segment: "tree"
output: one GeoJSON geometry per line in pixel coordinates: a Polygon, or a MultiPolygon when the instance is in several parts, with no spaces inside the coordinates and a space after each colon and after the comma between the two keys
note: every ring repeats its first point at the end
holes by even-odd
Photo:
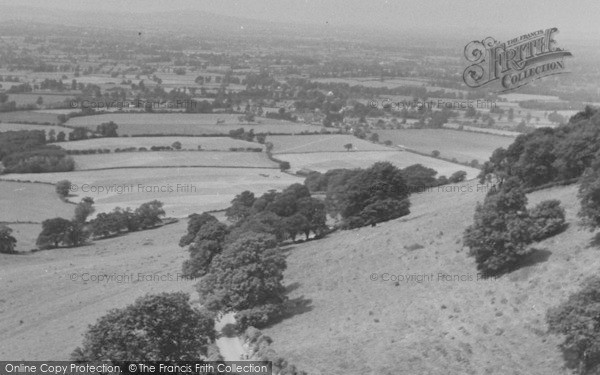
{"type": "Polygon", "coordinates": [[[290,163],[287,161],[284,161],[280,162],[280,169],[282,172],[290,169],[291,167],[290,163]]]}
{"type": "Polygon", "coordinates": [[[509,271],[531,252],[526,246],[532,242],[531,232],[532,222],[528,215],[526,207],[527,199],[523,191],[519,186],[518,180],[510,179],[502,186],[502,190],[486,197],[483,204],[478,203],[474,217],[474,223],[466,229],[464,236],[464,243],[469,249],[469,254],[475,257],[478,267],[484,274],[494,275],[509,271]]]}
{"type": "Polygon", "coordinates": [[[53,129],[51,129],[48,133],[48,141],[49,143],[56,142],[56,131],[53,129]]]}
{"type": "Polygon", "coordinates": [[[236,196],[231,202],[231,206],[227,208],[225,214],[227,218],[231,221],[236,222],[243,219],[247,217],[251,214],[251,209],[256,199],[253,192],[248,191],[244,191],[236,196]]]}
{"type": "Polygon", "coordinates": [[[560,346],[566,357],[574,358],[573,363],[569,363],[568,367],[578,367],[578,374],[597,374],[600,369],[600,278],[595,276],[586,280],[579,291],[569,296],[568,300],[554,308],[549,309],[546,315],[546,320],[551,333],[565,335],[560,346]]]}
{"type": "Polygon", "coordinates": [[[175,141],[171,146],[173,149],[177,150],[181,150],[182,146],[182,145],[179,141],[175,141]]]}
{"type": "Polygon", "coordinates": [[[438,158],[440,155],[440,151],[436,150],[432,151],[431,155],[436,158],[438,158]]]}
{"type": "Polygon", "coordinates": [[[581,182],[578,193],[578,197],[580,200],[580,210],[577,215],[582,218],[583,225],[593,230],[600,226],[600,169],[588,168],[585,172],[581,179],[581,182]]]}
{"type": "Polygon", "coordinates": [[[532,239],[535,241],[539,241],[553,236],[561,232],[565,227],[565,209],[560,205],[561,201],[553,199],[555,200],[546,200],[541,202],[528,212],[533,222],[532,235],[532,239]]]}
{"type": "Polygon", "coordinates": [[[62,131],[61,131],[57,134],[56,141],[59,142],[64,142],[66,140],[66,136],[64,132],[62,131]]]}
{"type": "Polygon", "coordinates": [[[80,203],[78,203],[75,209],[74,218],[75,222],[80,223],[85,223],[89,215],[90,215],[96,210],[93,206],[94,202],[92,198],[88,197],[84,197],[80,203]]]}
{"type": "Polygon", "coordinates": [[[0,225],[0,253],[13,253],[15,252],[14,248],[17,241],[12,235],[12,229],[5,225],[0,225]]]}
{"type": "Polygon", "coordinates": [[[369,136],[369,140],[372,142],[376,142],[375,143],[379,142],[379,135],[376,133],[372,133],[370,137],[369,136]]]}
{"type": "Polygon", "coordinates": [[[88,328],[82,346],[74,350],[71,359],[79,361],[93,361],[106,360],[117,361],[191,361],[204,359],[208,353],[208,347],[215,340],[214,321],[209,314],[192,307],[189,302],[189,295],[179,292],[149,295],[139,298],[133,304],[121,309],[113,309],[88,328]]]}
{"type": "Polygon", "coordinates": [[[344,148],[348,151],[350,151],[353,147],[354,146],[350,143],[348,143],[344,145],[344,148]]]}
{"type": "Polygon", "coordinates": [[[257,134],[256,137],[257,142],[261,144],[264,144],[267,136],[266,134],[257,134]]]}
{"type": "Polygon", "coordinates": [[[41,248],[45,249],[59,246],[59,244],[68,242],[67,235],[71,229],[72,224],[70,221],[63,218],[57,217],[58,218],[49,219],[42,221],[42,230],[37,239],[36,244],[41,248]]]}
{"type": "Polygon", "coordinates": [[[104,123],[103,123],[97,126],[97,127],[96,131],[102,135],[104,137],[118,137],[117,131],[118,127],[118,125],[112,121],[104,123]]]}
{"type": "Polygon", "coordinates": [[[36,104],[39,106],[41,106],[43,103],[44,102],[42,97],[40,96],[39,96],[36,101],[36,104]]]}
{"type": "MultiPolygon", "coordinates": [[[[207,308],[216,311],[234,311],[238,312],[263,306],[280,307],[286,301],[285,288],[282,283],[286,263],[283,255],[276,248],[277,241],[273,236],[262,234],[246,234],[227,246],[212,262],[210,272],[200,280],[196,287],[201,299],[205,301],[207,308]]],[[[269,319],[274,318],[281,310],[273,308],[269,319]]]]}
{"type": "Polygon", "coordinates": [[[61,197],[66,197],[69,195],[71,187],[71,182],[68,180],[61,180],[56,183],[55,188],[56,193],[61,197]]]}
{"type": "Polygon", "coordinates": [[[426,188],[435,186],[437,185],[435,177],[437,173],[434,169],[425,167],[420,164],[415,164],[407,167],[401,170],[402,176],[410,192],[420,192],[425,190],[426,188]]]}
{"type": "Polygon", "coordinates": [[[152,200],[154,201],[144,203],[138,207],[135,211],[135,215],[139,217],[140,227],[144,229],[148,228],[153,227],[162,222],[160,216],[165,216],[165,211],[162,209],[163,203],[157,200],[152,200]]]}
{"type": "Polygon", "coordinates": [[[201,228],[205,225],[212,223],[218,223],[218,219],[217,219],[212,215],[205,212],[199,215],[195,213],[188,216],[187,233],[183,236],[181,238],[179,242],[179,246],[183,247],[189,245],[193,242],[201,228]]]}

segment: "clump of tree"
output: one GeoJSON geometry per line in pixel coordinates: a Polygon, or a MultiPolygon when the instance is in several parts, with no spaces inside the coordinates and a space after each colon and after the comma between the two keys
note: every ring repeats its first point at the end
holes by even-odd
{"type": "Polygon", "coordinates": [[[73,247],[80,246],[86,242],[90,235],[89,227],[86,224],[86,218],[94,212],[93,199],[89,197],[84,197],[81,202],[76,205],[73,220],[68,220],[60,217],[44,220],[42,223],[42,230],[36,241],[36,245],[41,249],[46,249],[55,248],[60,246],[73,247]]]}
{"type": "Polygon", "coordinates": [[[333,217],[341,217],[341,227],[348,229],[371,225],[403,216],[408,215],[410,204],[408,200],[409,190],[401,171],[389,162],[379,162],[366,169],[342,170],[330,177],[327,186],[326,202],[328,213],[333,217]]]}
{"type": "Polygon", "coordinates": [[[478,204],[475,211],[474,223],[465,230],[464,237],[464,243],[469,249],[469,254],[474,257],[479,270],[488,275],[496,275],[510,271],[517,267],[533,250],[528,246],[535,241],[539,241],[554,235],[565,228],[564,210],[560,206],[560,202],[555,200],[541,202],[529,212],[527,208],[527,198],[517,179],[512,177],[504,183],[501,189],[497,191],[491,191],[486,197],[483,204],[478,204]]]}
{"type": "Polygon", "coordinates": [[[70,171],[74,169],[74,162],[72,158],[67,155],[66,151],[55,145],[48,145],[44,131],[36,130],[31,131],[14,131],[0,132],[0,159],[4,167],[4,173],[32,173],[55,172],[70,171]]]}
{"type": "Polygon", "coordinates": [[[188,294],[179,292],[149,295],[139,298],[132,304],[122,309],[113,309],[88,328],[81,347],[76,348],[71,355],[73,361],[112,361],[117,363],[125,361],[190,361],[207,359],[209,345],[215,341],[214,322],[211,313],[191,307],[188,294]]]}
{"type": "Polygon", "coordinates": [[[125,232],[130,232],[152,228],[161,223],[162,219],[161,217],[165,215],[162,202],[155,200],[143,204],[134,210],[129,208],[123,209],[117,207],[110,212],[106,213],[99,213],[94,219],[89,222],[89,226],[91,231],[91,235],[96,238],[107,238],[125,232]]]}
{"type": "Polygon", "coordinates": [[[96,131],[104,137],[118,137],[117,128],[118,130],[118,125],[112,121],[104,123],[103,123],[97,126],[97,127],[96,131]]]}
{"type": "Polygon", "coordinates": [[[240,128],[238,129],[229,131],[229,135],[231,138],[243,140],[250,142],[254,140],[255,136],[254,131],[253,129],[250,129],[247,133],[244,128],[240,128]]]}
{"type": "Polygon", "coordinates": [[[10,254],[15,252],[15,246],[17,241],[12,235],[12,229],[5,225],[0,225],[0,253],[5,253],[10,254]]]}
{"type": "Polygon", "coordinates": [[[226,246],[221,254],[217,255],[211,263],[209,273],[201,279],[196,288],[206,307],[211,311],[236,312],[237,326],[242,330],[250,326],[262,327],[282,315],[285,299],[285,288],[282,283],[286,263],[283,254],[276,248],[277,242],[276,237],[264,234],[246,233],[226,246]]]}
{"type": "Polygon", "coordinates": [[[570,358],[567,367],[576,368],[579,374],[597,374],[600,370],[600,278],[595,276],[586,280],[582,288],[577,292],[569,296],[568,300],[556,307],[548,310],[546,317],[550,333],[565,335],[560,346],[564,353],[566,358],[570,358]]]}

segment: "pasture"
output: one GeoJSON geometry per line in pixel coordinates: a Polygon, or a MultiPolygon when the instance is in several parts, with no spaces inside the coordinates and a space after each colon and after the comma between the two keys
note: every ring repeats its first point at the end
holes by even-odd
{"type": "Polygon", "coordinates": [[[513,138],[496,135],[459,131],[440,129],[405,129],[401,130],[385,130],[377,131],[381,141],[390,140],[396,145],[403,145],[404,147],[428,154],[435,150],[440,151],[440,156],[447,159],[455,158],[460,162],[469,162],[473,160],[478,160],[480,164],[488,160],[494,150],[500,147],[505,148],[513,142],[513,138]]]}
{"type": "Polygon", "coordinates": [[[74,205],[66,203],[59,199],[54,186],[49,184],[25,183],[10,181],[4,181],[0,180],[0,222],[40,222],[46,219],[58,216],[69,218],[73,217],[74,205]]]}
{"type": "Polygon", "coordinates": [[[455,164],[439,159],[420,155],[405,151],[362,151],[364,152],[353,151],[349,152],[327,152],[300,154],[278,154],[277,158],[290,162],[292,171],[297,171],[301,169],[307,169],[322,172],[338,168],[366,168],[379,161],[386,161],[390,162],[399,168],[403,168],[415,164],[421,164],[426,167],[432,168],[438,172],[438,176],[443,175],[448,177],[456,171],[463,170],[467,172],[467,179],[475,178],[480,171],[477,169],[455,164]]]}
{"type": "MultiPolygon", "coordinates": [[[[271,189],[282,189],[296,182],[302,183],[304,179],[281,172],[277,169],[223,168],[179,168],[167,167],[165,168],[148,168],[114,169],[95,171],[78,171],[58,173],[24,174],[12,174],[3,176],[7,180],[24,180],[48,182],[54,183],[66,179],[76,186],[69,199],[74,202],[78,202],[84,197],[89,196],[94,199],[97,212],[105,212],[117,207],[136,207],[145,202],[156,199],[164,203],[167,216],[178,217],[187,217],[190,213],[212,210],[219,210],[227,208],[234,196],[247,189],[261,195],[271,189]]],[[[29,202],[33,199],[29,195],[29,202]]]]}
{"type": "Polygon", "coordinates": [[[43,113],[32,111],[16,111],[12,112],[0,112],[0,123],[11,123],[25,122],[42,124],[44,123],[57,124],[58,122],[57,115],[50,113],[43,113]]]}
{"type": "Polygon", "coordinates": [[[267,142],[272,142],[274,146],[273,153],[300,153],[323,152],[334,152],[338,151],[343,152],[347,151],[343,145],[352,144],[354,150],[367,151],[388,151],[392,149],[385,146],[357,138],[351,135],[339,135],[307,135],[285,136],[267,136],[267,142]]]}
{"type": "Polygon", "coordinates": [[[200,114],[172,113],[168,114],[160,113],[155,114],[141,113],[134,114],[130,113],[112,113],[99,115],[73,118],[66,123],[70,126],[81,126],[95,130],[96,126],[106,122],[113,121],[119,125],[118,132],[121,135],[164,134],[205,135],[220,134],[228,134],[230,130],[234,130],[243,127],[247,131],[253,129],[255,133],[278,133],[291,134],[303,132],[319,132],[323,127],[264,118],[256,118],[261,123],[247,123],[238,121],[239,115],[225,114],[200,114]]]}
{"type": "Polygon", "coordinates": [[[106,169],[113,168],[144,167],[213,167],[236,168],[271,168],[278,169],[279,167],[276,163],[268,159],[265,153],[260,152],[230,152],[208,151],[152,151],[140,152],[137,151],[133,152],[103,154],[81,155],[73,155],[76,165],[76,170],[106,169]]]}
{"type": "Polygon", "coordinates": [[[264,145],[254,142],[249,142],[227,137],[187,137],[165,136],[163,137],[120,137],[98,138],[60,143],[61,147],[70,150],[96,149],[100,148],[113,150],[117,148],[144,147],[148,149],[153,146],[170,146],[175,142],[180,142],[183,150],[197,150],[199,146],[204,150],[211,151],[215,150],[222,151],[226,151],[232,148],[264,148],[264,145]]]}

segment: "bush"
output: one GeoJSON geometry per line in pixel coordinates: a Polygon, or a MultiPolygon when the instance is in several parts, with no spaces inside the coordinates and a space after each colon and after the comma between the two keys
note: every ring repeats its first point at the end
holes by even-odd
{"type": "Polygon", "coordinates": [[[467,173],[464,171],[458,171],[454,173],[453,173],[448,180],[450,184],[451,183],[458,183],[464,181],[466,178],[467,173]]]}
{"type": "Polygon", "coordinates": [[[189,294],[180,293],[164,293],[156,295],[147,295],[136,300],[134,304],[121,309],[114,309],[90,326],[85,336],[82,347],[75,350],[72,355],[72,360],[83,361],[105,360],[120,361],[185,361],[201,360],[207,353],[208,347],[214,339],[214,321],[208,314],[192,307],[189,303],[189,294]]]}
{"type": "Polygon", "coordinates": [[[257,307],[240,311],[235,315],[236,321],[236,329],[239,331],[243,331],[252,326],[253,327],[261,328],[272,322],[276,319],[281,316],[283,310],[282,305],[268,304],[257,307]]]}
{"type": "Polygon", "coordinates": [[[440,151],[436,150],[432,151],[431,155],[435,158],[438,158],[440,155],[440,151]]]}
{"type": "Polygon", "coordinates": [[[600,226],[600,168],[596,167],[587,169],[581,179],[581,183],[578,193],[578,197],[580,200],[581,208],[578,214],[578,216],[582,218],[584,225],[591,229],[594,229],[600,226]]]}
{"type": "Polygon", "coordinates": [[[69,195],[71,186],[71,182],[68,180],[61,180],[56,183],[55,188],[56,193],[61,197],[66,197],[69,195]]]}
{"type": "Polygon", "coordinates": [[[488,275],[494,275],[511,270],[531,251],[526,246],[532,242],[531,234],[532,222],[527,213],[526,206],[527,199],[523,191],[511,181],[506,182],[502,190],[485,198],[484,205],[478,203],[474,217],[474,223],[466,229],[464,236],[464,243],[470,250],[470,255],[475,257],[479,270],[488,275]]]}
{"type": "Polygon", "coordinates": [[[540,241],[560,233],[565,228],[565,211],[560,205],[560,200],[547,200],[540,203],[530,211],[530,216],[533,221],[532,239],[535,241],[540,241]]]}
{"type": "Polygon", "coordinates": [[[560,347],[568,358],[572,353],[572,363],[568,363],[569,367],[578,367],[579,374],[597,374],[600,369],[600,326],[599,322],[600,312],[600,277],[594,277],[587,280],[580,291],[570,296],[567,301],[557,307],[548,310],[546,317],[550,333],[566,335],[560,347]]]}

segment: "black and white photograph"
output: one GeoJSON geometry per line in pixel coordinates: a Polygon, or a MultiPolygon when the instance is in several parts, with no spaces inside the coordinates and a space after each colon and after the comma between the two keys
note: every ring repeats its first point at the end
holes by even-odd
{"type": "Polygon", "coordinates": [[[415,1],[401,0],[29,0],[20,2],[0,0],[0,375],[198,375],[203,374],[316,375],[600,375],[600,3],[596,0],[415,1]]]}

